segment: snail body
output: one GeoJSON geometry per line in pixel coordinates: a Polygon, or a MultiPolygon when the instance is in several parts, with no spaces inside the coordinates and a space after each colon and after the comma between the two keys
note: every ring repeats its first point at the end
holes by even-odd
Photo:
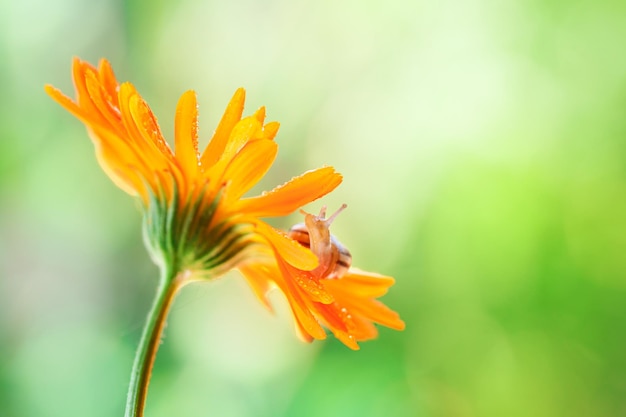
{"type": "Polygon", "coordinates": [[[337,211],[328,218],[325,218],[326,214],[326,208],[324,205],[317,216],[303,211],[301,211],[305,216],[305,222],[294,225],[288,232],[288,236],[296,241],[305,247],[309,248],[318,258],[320,265],[311,272],[319,278],[334,279],[340,278],[347,272],[351,265],[352,261],[352,257],[350,251],[334,236],[329,231],[330,225],[337,215],[347,207],[344,203],[337,211]]]}

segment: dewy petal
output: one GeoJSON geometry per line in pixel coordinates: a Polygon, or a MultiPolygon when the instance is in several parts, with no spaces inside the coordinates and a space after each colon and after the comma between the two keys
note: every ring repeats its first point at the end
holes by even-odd
{"type": "Polygon", "coordinates": [[[223,180],[224,171],[235,156],[249,140],[256,138],[261,130],[261,125],[254,117],[247,117],[237,122],[231,133],[225,148],[220,156],[219,160],[208,169],[204,171],[204,175],[212,180],[214,189],[220,187],[223,180]]]}
{"type": "Polygon", "coordinates": [[[149,107],[130,83],[124,83],[120,88],[120,108],[123,120],[131,139],[135,141],[149,156],[153,163],[157,163],[157,168],[168,167],[173,158],[171,151],[162,134],[156,118],[149,107]]]}
{"type": "Polygon", "coordinates": [[[260,196],[244,199],[236,203],[236,210],[242,211],[254,216],[264,217],[283,216],[291,213],[302,206],[319,198],[327,194],[337,187],[342,182],[342,176],[335,171],[333,167],[325,167],[309,171],[270,191],[260,196]]]}
{"type": "MultiPolygon", "coordinates": [[[[305,342],[310,343],[314,340],[314,337],[309,334],[309,333],[304,327],[298,319],[295,319],[296,331],[297,334],[300,339],[305,342]]],[[[322,340],[326,338],[325,332],[323,337],[319,337],[319,340],[322,340]]]]}
{"type": "MultiPolygon", "coordinates": [[[[93,102],[87,89],[84,79],[75,80],[73,81],[77,87],[77,91],[80,88],[84,96],[87,96],[87,100],[83,97],[80,99],[82,105],[74,101],[53,86],[47,85],[44,87],[46,92],[63,107],[85,124],[91,126],[95,125],[112,130],[111,124],[101,114],[93,102]]],[[[77,75],[82,77],[83,73],[77,75]]]]}
{"type": "Polygon", "coordinates": [[[82,122],[86,124],[95,124],[106,128],[106,124],[103,124],[101,120],[94,120],[92,116],[84,109],[67,96],[63,94],[60,90],[50,85],[45,85],[44,89],[53,99],[68,111],[82,122]]]}
{"type": "Polygon", "coordinates": [[[102,118],[110,128],[119,134],[123,134],[125,132],[120,132],[120,127],[122,127],[119,109],[112,106],[109,94],[102,86],[100,81],[95,73],[91,72],[87,72],[85,75],[85,83],[93,104],[97,109],[102,118]]]}
{"type": "Polygon", "coordinates": [[[400,318],[398,314],[370,295],[385,292],[388,287],[388,282],[381,281],[379,289],[372,291],[373,283],[364,284],[362,280],[358,278],[354,279],[349,273],[340,279],[332,280],[333,279],[322,280],[328,291],[332,293],[338,304],[346,308],[354,314],[358,314],[363,316],[367,319],[393,329],[402,330],[405,328],[405,324],[400,318]]]}
{"type": "Polygon", "coordinates": [[[351,331],[351,333],[357,341],[365,341],[373,339],[378,336],[378,331],[375,325],[370,321],[363,317],[355,314],[352,318],[352,323],[354,324],[354,328],[351,331]]]}
{"type": "Polygon", "coordinates": [[[263,138],[267,139],[272,140],[274,139],[279,129],[280,125],[280,123],[273,121],[275,122],[270,122],[264,125],[263,130],[263,138]]]}
{"type": "Polygon", "coordinates": [[[253,117],[255,117],[259,122],[262,125],[264,122],[266,114],[266,110],[265,106],[261,106],[254,114],[253,117]]]}
{"type": "Polygon", "coordinates": [[[290,305],[297,323],[298,329],[306,335],[320,340],[326,338],[326,334],[320,324],[312,313],[310,306],[311,303],[303,296],[301,288],[289,278],[288,265],[278,256],[277,263],[282,274],[278,274],[277,283],[287,299],[290,305]]]}
{"type": "MultiPolygon", "coordinates": [[[[180,169],[161,133],[156,118],[148,106],[130,83],[125,83],[120,86],[119,99],[122,121],[127,132],[124,138],[131,148],[136,149],[136,154],[142,158],[144,162],[139,168],[145,180],[150,184],[152,191],[156,192],[159,185],[155,183],[154,171],[162,171],[171,173],[177,184],[179,193],[184,195],[190,183],[183,178],[180,169]]],[[[172,189],[172,181],[166,188],[172,189]]]]}
{"type": "Polygon", "coordinates": [[[312,338],[321,339],[326,338],[326,334],[311,312],[306,301],[302,296],[298,287],[292,282],[283,278],[283,276],[276,270],[262,265],[258,266],[247,265],[239,267],[240,271],[249,281],[253,280],[258,284],[253,289],[255,293],[267,307],[268,302],[265,296],[266,292],[262,293],[263,289],[270,289],[273,283],[278,287],[285,296],[290,306],[300,335],[305,341],[310,342],[312,338]]]}
{"type": "Polygon", "coordinates": [[[294,274],[295,281],[310,298],[312,302],[313,301],[322,304],[329,304],[334,302],[334,298],[324,287],[322,283],[316,280],[311,278],[311,274],[306,271],[300,271],[300,274],[294,274]]]}
{"type": "Polygon", "coordinates": [[[219,160],[229,161],[251,140],[260,138],[260,133],[263,125],[253,116],[249,116],[239,121],[234,127],[224,150],[219,160]]]}
{"type": "Polygon", "coordinates": [[[230,202],[237,200],[261,179],[270,168],[277,154],[278,148],[275,142],[266,140],[255,140],[247,143],[233,159],[226,169],[223,177],[225,181],[230,181],[227,196],[230,202]]]}
{"type": "MultiPolygon", "coordinates": [[[[377,298],[386,294],[388,290],[395,282],[394,278],[375,273],[363,271],[353,266],[342,279],[346,284],[342,287],[347,288],[349,282],[349,292],[355,296],[366,298],[377,298]]],[[[338,283],[333,282],[328,285],[335,287],[338,283]]]]}
{"type": "Polygon", "coordinates": [[[319,263],[317,258],[311,251],[265,223],[259,220],[255,220],[255,225],[257,232],[265,238],[278,254],[284,260],[291,265],[299,269],[307,271],[311,270],[317,267],[319,263]]]}
{"type": "Polygon", "coordinates": [[[196,96],[195,91],[189,90],[182,95],[180,99],[176,110],[175,125],[175,148],[176,156],[185,172],[193,178],[198,170],[198,114],[196,96]]]}
{"type": "Polygon", "coordinates": [[[95,145],[98,161],[105,172],[114,182],[119,187],[130,195],[137,195],[138,189],[136,188],[140,182],[135,179],[136,175],[120,175],[124,170],[123,166],[133,165],[137,167],[144,166],[145,162],[133,147],[117,135],[111,131],[109,127],[102,123],[103,119],[99,118],[95,119],[84,109],[80,107],[68,97],[52,86],[46,85],[45,89],[48,94],[63,107],[80,120],[88,127],[89,135],[95,145]]]}
{"type": "Polygon", "coordinates": [[[73,80],[76,92],[77,100],[77,104],[91,116],[92,120],[96,120],[100,124],[106,124],[102,118],[100,113],[92,101],[86,84],[87,74],[90,73],[97,73],[97,71],[94,67],[87,63],[75,58],[74,60],[72,69],[73,73],[73,80]]]}
{"type": "Polygon", "coordinates": [[[398,313],[394,311],[378,300],[372,300],[368,303],[355,303],[351,308],[354,312],[363,316],[369,320],[395,330],[404,330],[406,326],[403,320],[401,320],[398,313]]]}
{"type": "Polygon", "coordinates": [[[109,61],[105,59],[101,59],[99,63],[98,72],[98,77],[103,87],[109,96],[111,100],[111,104],[115,107],[119,108],[117,93],[118,83],[115,76],[109,61]]]}
{"type": "Polygon", "coordinates": [[[338,306],[335,304],[330,305],[316,304],[316,312],[319,316],[319,318],[331,331],[335,336],[338,339],[348,347],[354,350],[359,350],[360,348],[357,343],[355,336],[351,333],[355,326],[351,318],[347,319],[343,318],[338,306]]]}
{"type": "Polygon", "coordinates": [[[105,129],[93,130],[95,129],[88,129],[88,133],[95,145],[97,159],[101,167],[113,182],[124,191],[131,195],[135,196],[140,193],[143,199],[146,195],[142,179],[137,176],[138,167],[144,166],[144,162],[138,158],[132,149],[115,135],[105,129]],[[135,170],[130,169],[131,165],[135,167],[135,170]]]}
{"type": "Polygon", "coordinates": [[[245,89],[239,88],[235,93],[228,105],[226,110],[213,136],[201,157],[201,165],[208,169],[216,163],[222,154],[225,148],[234,127],[241,119],[243,111],[245,99],[245,89]]]}
{"type": "MultiPolygon", "coordinates": [[[[136,128],[128,101],[124,103],[126,112],[119,108],[118,85],[112,70],[106,61],[101,61],[99,69],[75,58],[72,67],[74,84],[77,96],[75,103],[51,86],[46,86],[47,93],[85,124],[90,137],[94,143],[98,160],[104,171],[118,186],[131,195],[140,194],[145,202],[147,197],[145,186],[152,178],[152,174],[155,163],[153,152],[141,142],[141,134],[136,128]],[[128,126],[136,129],[130,133],[128,126]],[[125,117],[128,125],[123,124],[125,117]]],[[[151,125],[152,119],[139,117],[143,126],[148,126],[151,131],[159,130],[151,125]]],[[[131,88],[126,91],[135,92],[131,88]]]]}
{"type": "Polygon", "coordinates": [[[238,268],[252,289],[257,298],[263,305],[266,309],[273,313],[274,309],[266,296],[274,286],[272,281],[267,278],[269,272],[265,272],[266,267],[262,265],[251,266],[241,265],[238,268]]]}

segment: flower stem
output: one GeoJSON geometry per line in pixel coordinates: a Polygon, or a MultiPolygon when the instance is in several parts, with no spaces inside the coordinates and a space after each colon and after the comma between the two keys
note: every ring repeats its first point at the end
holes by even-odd
{"type": "Polygon", "coordinates": [[[157,351],[160,343],[168,312],[176,293],[184,281],[185,274],[177,274],[164,267],[161,272],[161,277],[157,293],[147,319],[136,353],[132,370],[126,405],[125,417],[142,417],[148,390],[148,386],[157,351]]]}

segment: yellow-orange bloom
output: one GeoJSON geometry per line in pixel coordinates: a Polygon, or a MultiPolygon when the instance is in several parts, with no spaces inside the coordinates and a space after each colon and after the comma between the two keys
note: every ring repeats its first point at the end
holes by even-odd
{"type": "MultiPolygon", "coordinates": [[[[265,123],[265,110],[263,106],[251,116],[242,118],[245,94],[243,88],[236,91],[206,149],[201,154],[198,149],[198,113],[195,93],[189,90],[180,97],[175,116],[174,152],[163,137],[156,118],[131,83],[119,84],[108,62],[103,59],[97,68],[76,58],[73,64],[73,78],[77,99],[72,100],[53,87],[45,86],[49,95],[85,124],[95,146],[98,162],[114,183],[129,194],[141,198],[144,210],[144,237],[153,259],[171,277],[184,277],[185,282],[195,279],[213,278],[232,268],[239,268],[261,301],[269,307],[265,296],[270,289],[277,287],[284,293],[293,311],[299,332],[306,341],[325,338],[324,325],[349,347],[358,349],[357,341],[370,339],[378,334],[373,322],[397,329],[405,328],[397,314],[374,299],[383,295],[394,282],[391,278],[351,268],[340,276],[330,276],[320,270],[324,252],[304,246],[264,222],[259,218],[287,215],[302,206],[327,194],[341,183],[342,177],[331,166],[309,171],[257,197],[242,198],[266,173],[275,159],[277,148],[274,138],[280,125],[276,122],[265,123]]],[[[321,216],[309,221],[317,221],[321,231],[329,226],[321,216]]]]}
{"type": "Polygon", "coordinates": [[[216,276],[245,260],[263,253],[263,250],[249,250],[251,246],[272,242],[287,262],[304,269],[313,269],[318,262],[314,255],[263,222],[258,218],[285,215],[333,190],[341,181],[341,176],[331,166],[310,171],[260,196],[241,198],[269,169],[277,153],[277,145],[273,140],[280,125],[276,122],[264,123],[265,109],[261,108],[251,116],[242,118],[245,94],[243,89],[236,90],[210,142],[202,154],[198,152],[198,113],[195,93],[191,90],[184,93],[178,103],[175,120],[175,153],[171,150],[161,133],[157,119],[131,83],[118,83],[108,62],[102,59],[98,68],[75,58],[73,65],[73,79],[77,96],[74,102],[52,86],[46,86],[46,90],[54,99],[85,124],[95,147],[99,163],[111,179],[126,192],[141,197],[145,210],[145,237],[154,259],[160,265],[181,272],[188,270],[197,278],[203,275],[216,276]]]}

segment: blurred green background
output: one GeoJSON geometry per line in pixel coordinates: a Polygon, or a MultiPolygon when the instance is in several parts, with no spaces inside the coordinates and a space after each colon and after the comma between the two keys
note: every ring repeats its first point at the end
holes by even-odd
{"type": "MultiPolygon", "coordinates": [[[[101,56],[110,59],[120,81],[131,80],[154,109],[167,136],[171,138],[176,101],[187,88],[199,94],[203,145],[207,141],[233,91],[241,85],[248,89],[247,114],[266,104],[269,119],[281,121],[279,158],[260,188],[267,189],[308,169],[330,163],[345,175],[344,184],[323,202],[334,208],[345,201],[349,207],[332,229],[352,251],[356,266],[396,276],[397,283],[383,300],[402,315],[408,325],[404,333],[382,329],[378,340],[365,343],[354,353],[332,338],[308,346],[298,341],[281,294],[274,294],[278,316],[266,313],[236,272],[217,282],[187,286],[175,303],[153,376],[147,407],[148,417],[413,416],[433,417],[626,416],[626,4],[622,1],[392,1],[388,2],[270,1],[8,0],[0,6],[0,417],[122,416],[134,349],[155,287],[157,272],[143,249],[139,205],[113,185],[99,168],[83,126],[44,94],[43,85],[50,82],[73,96],[70,73],[72,55],[96,62],[101,56]]],[[[284,228],[301,219],[295,216],[273,223],[284,228]]]]}

